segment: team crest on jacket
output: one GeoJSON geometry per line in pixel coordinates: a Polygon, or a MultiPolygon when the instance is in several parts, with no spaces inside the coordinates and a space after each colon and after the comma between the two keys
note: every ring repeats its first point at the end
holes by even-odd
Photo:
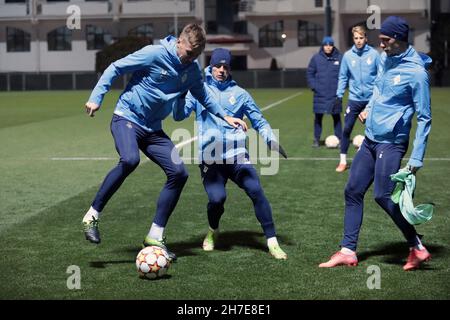
{"type": "Polygon", "coordinates": [[[393,80],[393,84],[396,85],[397,85],[401,82],[401,78],[400,74],[396,76],[395,76],[393,80]]]}
{"type": "Polygon", "coordinates": [[[339,61],[336,60],[334,63],[334,65],[339,65],[339,61]]]}
{"type": "Polygon", "coordinates": [[[352,67],[355,67],[356,63],[356,60],[353,60],[351,61],[352,67]]]}
{"type": "Polygon", "coordinates": [[[371,57],[368,57],[367,61],[366,61],[368,65],[371,65],[373,61],[372,61],[371,57]]]}
{"type": "Polygon", "coordinates": [[[228,99],[230,100],[228,100],[231,105],[234,105],[236,102],[236,100],[234,96],[233,95],[228,99]]]}
{"type": "Polygon", "coordinates": [[[165,80],[168,76],[168,71],[164,69],[161,69],[160,76],[160,80],[165,80]]]}

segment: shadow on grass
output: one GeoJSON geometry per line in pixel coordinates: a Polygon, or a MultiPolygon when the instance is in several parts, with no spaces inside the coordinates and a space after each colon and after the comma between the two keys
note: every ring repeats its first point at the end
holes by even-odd
{"type": "Polygon", "coordinates": [[[121,264],[131,264],[135,263],[135,262],[134,258],[133,260],[120,260],[102,261],[93,261],[89,262],[89,266],[93,268],[106,268],[106,265],[121,264]]]}
{"type": "MultiPolygon", "coordinates": [[[[258,250],[267,251],[266,241],[263,233],[251,231],[231,231],[229,232],[220,232],[216,247],[215,249],[219,251],[228,251],[235,247],[244,247],[258,250]]],[[[186,241],[169,243],[167,244],[168,248],[172,251],[179,257],[194,256],[198,254],[194,251],[201,250],[204,235],[196,236],[186,241]]],[[[125,252],[131,254],[133,259],[142,248],[141,246],[129,246],[127,247],[123,247],[117,250],[119,252],[125,252]]],[[[291,243],[285,239],[285,237],[277,235],[278,240],[284,245],[290,245],[291,243]]],[[[111,263],[128,263],[131,261],[113,261],[111,263]]],[[[109,263],[111,262],[104,262],[109,263]]]]}
{"type": "MultiPolygon", "coordinates": [[[[383,256],[382,261],[389,264],[400,265],[405,265],[408,252],[408,246],[403,242],[398,242],[394,243],[385,244],[373,250],[368,251],[364,251],[358,254],[358,259],[360,262],[368,259],[373,256],[383,256]]],[[[446,250],[444,246],[436,245],[427,245],[426,247],[431,254],[433,259],[442,256],[445,251],[446,250]]],[[[435,270],[426,263],[422,269],[429,270],[435,270]]]]}

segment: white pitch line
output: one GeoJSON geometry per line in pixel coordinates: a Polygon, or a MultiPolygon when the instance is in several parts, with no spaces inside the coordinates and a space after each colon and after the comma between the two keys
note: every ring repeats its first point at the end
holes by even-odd
{"type": "Polygon", "coordinates": [[[268,105],[268,106],[262,108],[261,111],[265,111],[276,106],[289,100],[302,94],[303,94],[303,92],[299,92],[295,94],[294,94],[283,99],[268,105]]]}
{"type": "MultiPolygon", "coordinates": [[[[338,161],[339,159],[338,157],[334,158],[318,157],[291,157],[287,159],[281,158],[276,158],[258,157],[257,160],[277,160],[277,159],[285,161],[338,161]]],[[[119,159],[116,157],[54,157],[49,160],[58,161],[110,161],[115,160],[119,159]]],[[[450,161],[450,158],[425,158],[424,161],[450,161]]],[[[192,158],[182,158],[183,161],[195,160],[196,158],[190,157],[192,158]]],[[[403,158],[402,161],[408,161],[410,158],[403,158]]],[[[354,158],[347,158],[347,160],[352,161],[354,158]]]]}
{"type": "Polygon", "coordinates": [[[49,159],[55,161],[98,161],[113,160],[117,160],[117,158],[105,157],[53,157],[49,159]]]}

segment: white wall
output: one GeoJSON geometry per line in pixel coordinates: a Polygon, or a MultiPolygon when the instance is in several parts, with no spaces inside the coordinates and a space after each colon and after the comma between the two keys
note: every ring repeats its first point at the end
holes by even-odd
{"type": "Polygon", "coordinates": [[[47,42],[45,41],[38,43],[34,40],[30,45],[30,52],[6,52],[6,43],[0,43],[0,72],[47,72],[70,71],[95,71],[95,58],[96,50],[86,50],[86,41],[72,41],[72,51],[48,51],[47,42]]]}

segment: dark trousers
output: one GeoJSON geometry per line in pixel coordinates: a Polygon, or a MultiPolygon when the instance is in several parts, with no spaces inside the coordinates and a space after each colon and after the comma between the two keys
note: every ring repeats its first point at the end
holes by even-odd
{"type": "MultiPolygon", "coordinates": [[[[320,137],[322,132],[322,124],[323,116],[324,114],[319,113],[315,113],[314,126],[314,138],[316,141],[320,141],[320,137]]],[[[336,114],[330,114],[333,118],[334,126],[334,135],[340,139],[341,139],[342,131],[342,127],[340,114],[336,114]]]]}
{"type": "Polygon", "coordinates": [[[120,156],[119,163],[108,174],[105,178],[92,204],[93,208],[100,212],[105,206],[114,193],[118,190],[128,175],[135,170],[140,161],[139,149],[144,153],[144,154],[161,168],[167,176],[167,180],[159,196],[157,203],[156,215],[153,222],[160,226],[165,227],[169,218],[177,203],[182,190],[188,178],[188,173],[171,140],[163,131],[147,132],[139,126],[119,116],[114,115],[111,124],[111,131],[114,138],[116,150],[120,156]]]}
{"type": "Polygon", "coordinates": [[[363,111],[368,102],[369,101],[357,101],[349,100],[346,111],[344,114],[344,128],[342,134],[342,138],[340,142],[340,150],[341,154],[347,154],[350,143],[351,135],[354,125],[357,119],[359,114],[363,111]]]}
{"type": "Polygon", "coordinates": [[[374,196],[375,200],[382,209],[389,214],[393,221],[403,234],[407,241],[410,247],[418,244],[416,229],[402,216],[399,206],[392,201],[390,196],[396,184],[390,180],[390,175],[398,172],[403,157],[407,150],[407,145],[378,143],[371,141],[366,136],[360,150],[356,154],[352,164],[348,181],[345,190],[345,205],[344,234],[341,246],[355,251],[362,222],[363,216],[363,212],[364,196],[371,184],[374,183],[374,196]]]}
{"type": "Polygon", "coordinates": [[[226,191],[225,186],[229,178],[238,185],[242,189],[243,189],[252,201],[257,219],[260,223],[266,237],[269,238],[276,235],[272,214],[271,207],[263,191],[259,178],[255,169],[252,164],[213,164],[209,165],[204,163],[199,166],[201,171],[202,181],[209,200],[207,207],[208,221],[211,228],[217,229],[219,225],[219,221],[224,211],[224,205],[226,198],[226,191]]]}

